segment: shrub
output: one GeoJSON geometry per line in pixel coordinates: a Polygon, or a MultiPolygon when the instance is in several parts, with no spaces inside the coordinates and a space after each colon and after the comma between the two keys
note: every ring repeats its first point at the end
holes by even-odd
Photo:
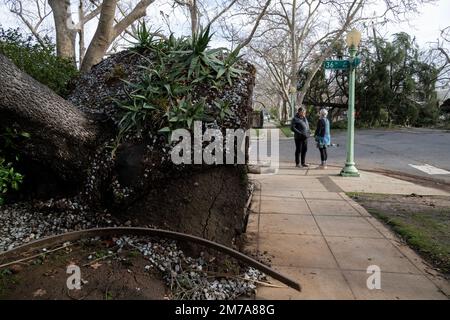
{"type": "Polygon", "coordinates": [[[278,109],[275,107],[273,107],[269,109],[269,113],[272,119],[278,120],[279,116],[278,109]]]}
{"type": "Polygon", "coordinates": [[[311,130],[315,130],[316,126],[319,119],[319,114],[317,109],[313,106],[307,106],[306,108],[307,112],[307,116],[310,127],[311,130]]]}
{"type": "Polygon", "coordinates": [[[61,96],[67,95],[67,84],[69,80],[76,76],[78,72],[73,62],[56,56],[55,52],[55,48],[48,38],[45,38],[43,45],[33,42],[32,37],[26,37],[19,32],[18,29],[11,29],[5,30],[0,27],[0,53],[6,56],[14,62],[20,69],[28,74],[38,81],[47,86],[61,96]]]}
{"type": "Polygon", "coordinates": [[[426,104],[420,108],[418,117],[415,124],[416,126],[427,127],[433,126],[436,125],[439,119],[439,109],[437,103],[428,103],[426,104]]]}
{"type": "Polygon", "coordinates": [[[14,166],[19,160],[19,151],[17,145],[17,143],[21,140],[29,138],[29,134],[10,128],[6,128],[0,132],[0,206],[4,203],[7,193],[12,190],[17,191],[23,180],[23,175],[16,170],[14,166]]]}
{"type": "MultiPolygon", "coordinates": [[[[134,131],[140,134],[145,131],[168,134],[173,130],[180,128],[190,129],[194,120],[209,120],[205,113],[206,105],[204,99],[194,99],[196,86],[205,85],[218,89],[232,83],[232,79],[246,72],[234,66],[240,58],[237,51],[226,53],[224,49],[208,49],[211,36],[209,27],[190,38],[176,38],[172,35],[167,39],[155,37],[146,27],[142,22],[135,36],[136,41],[132,49],[138,53],[152,52],[152,62],[142,67],[143,75],[138,83],[128,83],[128,101],[117,101],[118,106],[124,111],[119,124],[119,140],[126,132],[134,131]]],[[[222,121],[231,114],[231,110],[225,101],[213,101],[211,108],[217,116],[215,120],[222,121]]]]}
{"type": "Polygon", "coordinates": [[[0,206],[4,203],[6,195],[10,190],[19,190],[19,184],[22,183],[23,175],[15,171],[12,162],[6,163],[5,159],[0,157],[0,206]]]}
{"type": "Polygon", "coordinates": [[[334,129],[347,129],[347,122],[349,121],[345,120],[339,120],[341,121],[336,121],[331,123],[331,128],[334,129]]]}

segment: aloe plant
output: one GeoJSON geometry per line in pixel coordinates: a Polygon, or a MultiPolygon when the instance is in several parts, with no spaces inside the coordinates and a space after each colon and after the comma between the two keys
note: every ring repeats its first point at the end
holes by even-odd
{"type": "Polygon", "coordinates": [[[137,29],[138,48],[145,48],[152,51],[154,55],[148,65],[142,66],[142,76],[139,82],[135,83],[126,82],[128,89],[128,101],[118,103],[123,113],[119,124],[120,136],[129,131],[134,131],[140,133],[143,129],[161,133],[169,133],[176,128],[185,128],[190,129],[195,120],[202,120],[209,121],[218,120],[222,121],[233,113],[228,103],[221,101],[214,102],[217,119],[210,119],[205,114],[205,101],[193,103],[192,97],[197,84],[202,83],[217,89],[221,89],[225,83],[232,84],[232,80],[246,72],[234,66],[240,58],[239,51],[235,50],[227,54],[224,48],[212,49],[208,48],[212,35],[209,27],[202,29],[191,38],[175,38],[172,33],[167,39],[155,39],[144,23],[137,29]]]}
{"type": "Polygon", "coordinates": [[[143,21],[138,24],[135,34],[134,32],[132,36],[136,41],[137,42],[132,42],[133,45],[135,50],[149,49],[153,47],[154,44],[158,41],[154,34],[158,32],[151,32],[151,31],[146,25],[145,21],[143,21]]]}

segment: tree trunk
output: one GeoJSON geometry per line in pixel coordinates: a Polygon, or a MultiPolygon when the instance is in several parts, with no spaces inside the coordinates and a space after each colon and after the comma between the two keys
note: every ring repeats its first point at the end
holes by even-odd
{"type": "MultiPolygon", "coordinates": [[[[128,85],[118,79],[112,84],[110,75],[116,66],[123,67],[125,79],[135,83],[143,72],[141,66],[148,57],[133,54],[129,51],[116,54],[86,74],[73,80],[74,91],[69,95],[74,105],[58,96],[50,90],[19,70],[9,59],[0,54],[0,126],[18,128],[29,133],[32,137],[19,146],[24,166],[26,179],[21,191],[28,187],[30,199],[50,198],[59,200],[45,202],[45,209],[49,212],[67,212],[71,214],[83,211],[91,213],[108,212],[124,222],[128,220],[137,221],[136,225],[153,225],[203,237],[232,246],[244,223],[243,209],[247,200],[246,170],[244,165],[178,166],[172,163],[169,150],[161,140],[126,138],[119,144],[114,158],[104,142],[117,135],[117,128],[112,119],[116,114],[111,108],[117,109],[111,100],[121,97],[128,85]],[[93,124],[87,114],[93,108],[101,110],[101,114],[95,113],[99,117],[93,124]],[[73,200],[81,206],[73,206],[73,200]],[[87,110],[85,115],[81,110],[87,110]],[[162,189],[165,195],[161,196],[162,189]]],[[[222,130],[236,126],[245,130],[250,127],[249,118],[252,108],[256,69],[243,61],[247,73],[227,91],[215,93],[211,91],[213,99],[225,99],[232,92],[242,98],[238,100],[230,100],[231,106],[235,112],[234,119],[223,126],[222,130]]]]}
{"type": "MultiPolygon", "coordinates": [[[[85,52],[86,52],[84,35],[85,29],[85,25],[84,23],[80,23],[80,25],[78,32],[79,38],[79,57],[80,65],[84,58],[85,52]]],[[[83,1],[84,0],[80,0],[79,3],[79,13],[78,11],[79,16],[79,20],[80,22],[84,19],[85,13],[83,1]]]]}
{"type": "Polygon", "coordinates": [[[77,31],[74,29],[70,29],[69,26],[73,25],[70,13],[70,0],[49,0],[49,4],[52,9],[53,13],[54,20],[56,33],[56,47],[58,56],[70,59],[75,65],[76,61],[75,46],[76,35],[77,31]]]}
{"type": "Polygon", "coordinates": [[[191,19],[191,27],[192,35],[196,34],[198,31],[199,26],[198,15],[197,1],[196,0],[192,0],[191,4],[189,6],[190,15],[191,19]]]}
{"type": "Polygon", "coordinates": [[[91,68],[93,66],[101,61],[111,43],[113,39],[114,31],[113,27],[117,3],[118,0],[104,0],[102,6],[101,11],[100,18],[97,29],[89,46],[80,68],[82,73],[88,72],[91,68]]]}
{"type": "Polygon", "coordinates": [[[0,54],[0,125],[4,127],[16,124],[32,136],[20,152],[49,167],[64,180],[71,181],[81,179],[83,171],[97,139],[97,129],[81,111],[46,87],[18,69],[8,58],[0,54]]]}
{"type": "Polygon", "coordinates": [[[287,107],[289,103],[289,102],[284,99],[283,98],[282,107],[282,121],[283,123],[287,123],[288,116],[287,111],[287,107]]]}
{"type": "MultiPolygon", "coordinates": [[[[293,93],[297,91],[298,74],[298,61],[299,59],[297,49],[297,43],[296,39],[297,35],[296,20],[296,10],[297,2],[298,1],[294,0],[292,6],[291,26],[290,31],[291,53],[291,60],[290,83],[290,89],[293,93]]],[[[296,99],[292,99],[294,100],[289,104],[295,104],[290,107],[295,109],[296,105],[296,99]]]]}

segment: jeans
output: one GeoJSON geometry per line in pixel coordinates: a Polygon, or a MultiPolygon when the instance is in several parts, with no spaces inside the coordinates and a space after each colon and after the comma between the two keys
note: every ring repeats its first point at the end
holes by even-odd
{"type": "Polygon", "coordinates": [[[319,148],[321,159],[322,163],[323,163],[327,161],[327,148],[325,147],[321,148],[319,148]]]}
{"type": "Polygon", "coordinates": [[[302,165],[306,164],[305,161],[307,150],[308,145],[308,141],[307,138],[301,138],[299,139],[295,139],[295,143],[296,147],[295,152],[295,157],[296,165],[299,165],[300,163],[300,154],[301,156],[301,163],[302,165]]]}

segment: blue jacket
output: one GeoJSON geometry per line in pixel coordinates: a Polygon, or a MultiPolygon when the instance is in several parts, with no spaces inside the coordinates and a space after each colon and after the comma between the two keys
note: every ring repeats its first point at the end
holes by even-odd
{"type": "Polygon", "coordinates": [[[326,118],[322,118],[320,119],[319,119],[315,133],[315,139],[318,143],[318,148],[326,147],[331,145],[330,127],[329,120],[326,118]]]}

